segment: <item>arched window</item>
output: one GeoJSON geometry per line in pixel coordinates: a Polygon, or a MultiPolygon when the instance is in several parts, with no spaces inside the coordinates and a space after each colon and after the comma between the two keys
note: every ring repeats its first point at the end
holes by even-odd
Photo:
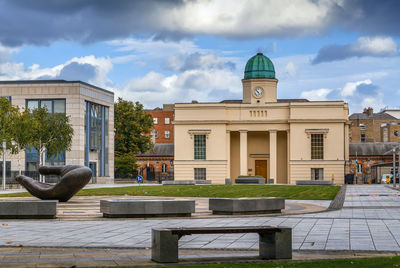
{"type": "Polygon", "coordinates": [[[166,164],[162,164],[161,168],[161,172],[163,173],[167,173],[167,165],[166,164]]]}

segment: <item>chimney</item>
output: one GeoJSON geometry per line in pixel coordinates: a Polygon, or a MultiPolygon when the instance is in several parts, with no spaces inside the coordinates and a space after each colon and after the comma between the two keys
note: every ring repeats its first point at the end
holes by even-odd
{"type": "Polygon", "coordinates": [[[368,116],[373,116],[373,108],[372,107],[368,107],[367,112],[368,116]]]}

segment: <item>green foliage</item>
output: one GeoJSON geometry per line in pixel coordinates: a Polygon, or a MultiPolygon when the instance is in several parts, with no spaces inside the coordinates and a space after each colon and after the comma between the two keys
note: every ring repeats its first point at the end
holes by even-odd
{"type": "Polygon", "coordinates": [[[16,124],[19,118],[19,111],[18,107],[12,106],[8,99],[4,97],[0,97],[0,147],[2,144],[3,140],[6,140],[7,149],[11,150],[11,153],[17,153],[19,149],[19,145],[15,143],[16,124]]]}
{"type": "Polygon", "coordinates": [[[153,126],[152,116],[150,114],[143,110],[143,105],[137,102],[126,101],[119,97],[117,102],[114,106],[114,126],[116,131],[115,136],[115,151],[121,154],[129,153],[134,154],[146,152],[147,150],[151,149],[151,140],[150,136],[144,134],[149,134],[153,126]]]}
{"type": "Polygon", "coordinates": [[[115,157],[115,177],[120,178],[131,178],[133,177],[133,173],[136,169],[137,167],[135,163],[135,157],[131,154],[116,154],[115,157]]]}
{"type": "Polygon", "coordinates": [[[134,155],[139,153],[143,153],[151,149],[152,147],[151,139],[149,134],[153,126],[152,116],[150,114],[143,110],[143,105],[137,102],[126,101],[119,97],[114,106],[114,117],[115,139],[115,177],[131,177],[134,169],[136,169],[136,162],[134,155]],[[133,161],[130,164],[129,161],[133,161]]]}
{"type": "Polygon", "coordinates": [[[45,149],[50,157],[58,154],[65,150],[70,151],[72,143],[73,129],[69,122],[69,117],[62,113],[50,114],[45,107],[42,108],[31,110],[30,116],[25,114],[27,121],[31,120],[31,125],[28,138],[25,142],[36,149],[42,155],[45,149]]]}

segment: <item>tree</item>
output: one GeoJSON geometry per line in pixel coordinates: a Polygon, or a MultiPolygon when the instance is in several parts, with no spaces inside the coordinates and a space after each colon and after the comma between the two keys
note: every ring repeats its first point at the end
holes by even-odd
{"type": "Polygon", "coordinates": [[[116,175],[125,177],[130,175],[136,168],[136,161],[133,155],[146,152],[152,148],[151,138],[149,134],[153,126],[152,116],[150,114],[143,110],[143,105],[138,102],[135,103],[118,98],[118,99],[114,106],[114,116],[115,138],[115,165],[116,175]],[[132,165],[128,163],[132,161],[132,165]]]}
{"type": "MultiPolygon", "coordinates": [[[[0,97],[0,143],[2,143],[5,139],[7,148],[11,150],[11,153],[18,153],[20,147],[18,145],[15,141],[16,125],[18,121],[19,117],[19,111],[18,107],[14,107],[6,97],[0,97]]],[[[4,154],[3,148],[2,151],[4,154]]]]}
{"type": "Polygon", "coordinates": [[[72,143],[73,129],[69,122],[69,117],[63,113],[58,113],[50,114],[44,106],[43,108],[35,109],[31,111],[25,111],[24,114],[26,122],[30,122],[30,129],[28,134],[28,138],[25,142],[34,148],[39,152],[39,165],[43,166],[43,154],[46,150],[48,156],[55,156],[64,151],[70,151],[72,143]]]}

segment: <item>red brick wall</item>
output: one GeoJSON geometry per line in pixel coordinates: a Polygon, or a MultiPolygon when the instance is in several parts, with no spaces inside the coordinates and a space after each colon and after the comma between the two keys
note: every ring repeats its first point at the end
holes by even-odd
{"type": "Polygon", "coordinates": [[[157,124],[154,124],[154,128],[158,133],[158,138],[155,139],[155,143],[174,143],[174,128],[172,122],[174,118],[174,112],[172,111],[165,111],[159,108],[150,111],[148,111],[152,116],[153,118],[157,118],[157,124]],[[165,131],[169,131],[170,135],[169,134],[169,138],[165,138],[165,131]],[[169,124],[165,124],[165,118],[169,118],[170,121],[169,124]]]}

